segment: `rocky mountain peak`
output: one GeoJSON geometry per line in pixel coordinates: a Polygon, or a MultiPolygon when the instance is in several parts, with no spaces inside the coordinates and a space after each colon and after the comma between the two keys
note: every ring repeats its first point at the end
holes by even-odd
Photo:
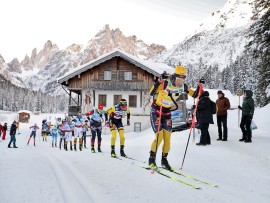
{"type": "Polygon", "coordinates": [[[11,73],[12,72],[22,73],[21,65],[18,59],[19,58],[14,58],[11,62],[6,65],[8,65],[8,69],[11,73]]]}
{"type": "Polygon", "coordinates": [[[25,70],[33,70],[33,68],[37,68],[39,69],[41,68],[48,63],[48,62],[54,55],[59,49],[57,45],[52,43],[49,39],[44,45],[42,50],[37,54],[37,50],[35,47],[32,51],[32,53],[30,59],[28,55],[27,54],[21,63],[21,66],[24,67],[25,70]]]}

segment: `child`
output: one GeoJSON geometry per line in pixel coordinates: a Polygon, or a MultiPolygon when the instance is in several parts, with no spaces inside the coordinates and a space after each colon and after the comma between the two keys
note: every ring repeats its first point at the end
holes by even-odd
{"type": "Polygon", "coordinates": [[[63,120],[62,124],[59,129],[60,140],[59,147],[61,151],[62,143],[63,142],[65,146],[66,139],[65,132],[64,128],[65,124],[66,121],[63,120]]]}
{"type": "Polygon", "coordinates": [[[28,140],[27,145],[29,145],[30,140],[33,136],[34,138],[33,137],[34,141],[34,145],[35,147],[36,139],[36,132],[39,128],[35,122],[34,126],[31,126],[30,129],[32,130],[30,136],[28,140]]]}
{"type": "Polygon", "coordinates": [[[82,134],[83,132],[82,140],[84,147],[85,149],[86,147],[86,132],[87,132],[89,127],[90,127],[88,124],[88,120],[85,120],[85,122],[82,127],[82,134]]]}
{"type": "Polygon", "coordinates": [[[4,123],[4,125],[2,130],[3,134],[2,139],[3,140],[7,139],[5,138],[6,136],[7,127],[7,123],[4,123]]]}
{"type": "Polygon", "coordinates": [[[57,139],[58,131],[57,124],[55,124],[51,130],[52,142],[52,147],[57,147],[57,139]]]}

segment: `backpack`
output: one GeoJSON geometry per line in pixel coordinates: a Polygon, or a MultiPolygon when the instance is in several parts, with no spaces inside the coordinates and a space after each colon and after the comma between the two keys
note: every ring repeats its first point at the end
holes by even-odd
{"type": "Polygon", "coordinates": [[[211,103],[211,112],[212,114],[216,114],[217,109],[216,108],[216,103],[211,100],[210,99],[211,103]]]}

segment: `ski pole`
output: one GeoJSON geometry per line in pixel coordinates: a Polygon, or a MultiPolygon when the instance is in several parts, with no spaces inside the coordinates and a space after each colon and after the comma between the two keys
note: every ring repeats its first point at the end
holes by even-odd
{"type": "MultiPolygon", "coordinates": [[[[237,90],[237,94],[239,98],[239,105],[240,107],[240,102],[241,90],[239,87],[237,90]]],[[[240,127],[240,110],[238,107],[238,127],[240,127]]]]}
{"type": "MultiPolygon", "coordinates": [[[[191,125],[188,138],[187,144],[185,150],[184,156],[182,162],[182,164],[180,170],[182,170],[184,162],[186,155],[187,150],[190,138],[193,126],[194,126],[195,122],[196,113],[199,99],[197,100],[196,105],[194,111],[194,112],[191,125]]],[[[199,87],[198,99],[199,98],[201,94],[202,87],[201,83],[198,83],[199,87]]]]}

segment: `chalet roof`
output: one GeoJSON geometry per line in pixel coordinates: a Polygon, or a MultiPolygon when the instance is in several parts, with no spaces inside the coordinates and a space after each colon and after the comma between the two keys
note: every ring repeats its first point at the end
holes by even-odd
{"type": "Polygon", "coordinates": [[[58,78],[57,81],[58,83],[62,83],[86,71],[102,63],[115,57],[120,57],[124,59],[146,71],[156,76],[158,76],[165,71],[169,73],[173,73],[175,69],[163,63],[157,63],[147,60],[140,59],[119,49],[117,49],[113,50],[113,51],[100,56],[97,58],[87,63],[77,67],[68,72],[63,76],[58,78]]]}

